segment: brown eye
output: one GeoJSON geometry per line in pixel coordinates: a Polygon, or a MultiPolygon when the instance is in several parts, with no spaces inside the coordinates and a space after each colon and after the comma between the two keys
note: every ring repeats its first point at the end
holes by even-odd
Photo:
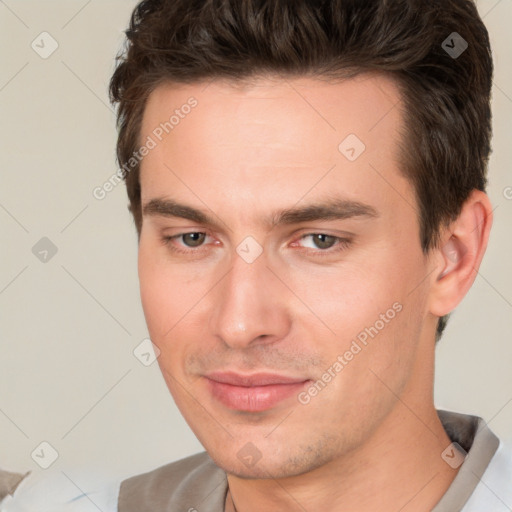
{"type": "Polygon", "coordinates": [[[185,245],[189,247],[197,247],[201,245],[204,241],[206,237],[205,233],[198,232],[195,232],[191,233],[186,233],[182,235],[181,236],[182,240],[184,244],[185,245]]]}
{"type": "Polygon", "coordinates": [[[316,234],[312,235],[309,236],[311,236],[314,243],[319,249],[328,249],[334,246],[334,245],[338,239],[337,237],[332,236],[324,234],[316,234]]]}

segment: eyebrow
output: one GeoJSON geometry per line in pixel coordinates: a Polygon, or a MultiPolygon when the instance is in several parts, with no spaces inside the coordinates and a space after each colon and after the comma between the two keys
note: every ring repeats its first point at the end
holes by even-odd
{"type": "MultiPolygon", "coordinates": [[[[337,198],[339,199],[330,199],[303,206],[296,206],[273,213],[267,218],[265,223],[272,228],[278,225],[288,225],[316,221],[342,220],[352,218],[379,218],[379,213],[373,206],[356,201],[337,198]]],[[[142,208],[143,216],[157,216],[183,218],[199,224],[208,225],[219,228],[219,223],[214,216],[204,211],[175,201],[167,198],[155,198],[148,201],[142,208]]]]}

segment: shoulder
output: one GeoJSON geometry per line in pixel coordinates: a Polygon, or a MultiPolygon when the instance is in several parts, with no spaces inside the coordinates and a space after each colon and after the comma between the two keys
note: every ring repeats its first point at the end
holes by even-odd
{"type": "Polygon", "coordinates": [[[482,476],[478,485],[465,507],[463,512],[470,512],[484,510],[490,510],[497,512],[509,512],[512,508],[512,445],[501,442],[499,447],[482,476]]]}
{"type": "Polygon", "coordinates": [[[140,512],[153,510],[157,508],[163,511],[180,510],[186,511],[195,509],[216,511],[223,510],[223,506],[227,489],[227,481],[225,472],[217,466],[207,454],[203,452],[166,465],[144,474],[134,476],[121,483],[119,495],[119,512],[140,512]]]}
{"type": "Polygon", "coordinates": [[[49,470],[27,474],[0,500],[0,512],[96,512],[100,510],[104,512],[112,512],[117,511],[117,499],[119,491],[119,483],[95,470],[85,469],[67,470],[49,470]]]}

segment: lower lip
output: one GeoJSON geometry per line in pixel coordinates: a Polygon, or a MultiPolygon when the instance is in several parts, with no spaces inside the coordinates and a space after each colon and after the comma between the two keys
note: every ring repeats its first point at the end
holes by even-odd
{"type": "Polygon", "coordinates": [[[300,392],[304,387],[307,381],[303,382],[247,387],[232,385],[207,379],[212,395],[225,406],[234,410],[250,412],[261,412],[273,408],[281,402],[300,392]]]}

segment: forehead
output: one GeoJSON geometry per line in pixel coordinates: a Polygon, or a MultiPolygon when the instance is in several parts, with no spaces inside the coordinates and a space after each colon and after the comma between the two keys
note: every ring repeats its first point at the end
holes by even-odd
{"type": "MultiPolygon", "coordinates": [[[[400,115],[401,99],[397,85],[389,76],[375,73],[364,73],[335,82],[314,78],[258,77],[237,82],[226,80],[218,80],[188,84],[163,83],[149,95],[143,117],[141,134],[151,133],[162,123],[171,120],[173,135],[183,130],[183,125],[178,131],[178,124],[186,125],[195,131],[196,140],[205,133],[213,145],[218,140],[211,137],[215,131],[220,136],[227,135],[222,142],[225,147],[231,139],[233,146],[239,146],[242,137],[249,137],[248,144],[253,146],[262,145],[268,146],[274,142],[285,142],[277,134],[287,135],[286,146],[291,149],[300,145],[301,139],[306,135],[313,145],[318,138],[334,144],[344,135],[355,134],[370,145],[392,127],[397,128],[401,121],[400,115]],[[188,117],[191,98],[198,104],[188,117]],[[184,116],[190,118],[183,124],[184,116]],[[239,126],[244,128],[243,133],[238,130],[239,126]],[[261,137],[263,129],[267,136],[261,137]],[[229,119],[230,123],[222,122],[229,119]]],[[[169,134],[165,130],[164,137],[169,134]]]]}
{"type": "Polygon", "coordinates": [[[266,77],[238,83],[221,80],[190,84],[162,84],[150,94],[143,117],[140,139],[141,145],[151,137],[155,145],[141,163],[142,202],[171,193],[186,194],[196,206],[199,197],[208,202],[230,200],[233,207],[248,207],[258,200],[280,207],[279,202],[285,198],[292,202],[305,194],[324,194],[343,190],[343,197],[375,204],[383,201],[382,192],[392,199],[392,188],[401,189],[400,194],[410,195],[397,166],[398,143],[403,132],[400,94],[395,82],[386,75],[362,74],[351,78],[335,82],[303,77],[299,78],[266,77]],[[234,204],[233,193],[239,202],[234,204]]]}

